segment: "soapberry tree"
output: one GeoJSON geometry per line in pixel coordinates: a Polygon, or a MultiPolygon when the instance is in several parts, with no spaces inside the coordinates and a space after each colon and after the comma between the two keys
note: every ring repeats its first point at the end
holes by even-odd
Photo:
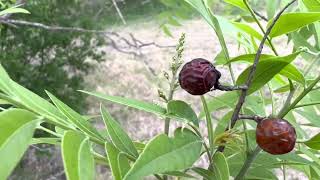
{"type": "MultiPolygon", "coordinates": [[[[110,168],[114,180],[138,180],[150,176],[160,180],[175,178],[179,179],[234,180],[249,179],[278,179],[276,173],[282,172],[285,179],[288,170],[298,171],[309,179],[320,179],[320,134],[308,132],[309,127],[319,130],[320,124],[319,114],[320,106],[320,76],[319,71],[320,63],[320,0],[296,0],[270,1],[266,2],[268,8],[267,17],[255,8],[250,0],[224,0],[228,5],[238,9],[240,14],[233,19],[216,15],[207,0],[182,0],[202,16],[215,33],[220,43],[221,52],[214,58],[207,60],[195,54],[192,60],[185,60],[182,55],[184,50],[185,34],[181,36],[171,63],[170,70],[164,75],[168,81],[168,89],[159,89],[159,98],[162,103],[145,102],[127,97],[114,96],[85,90],[79,92],[95,97],[99,100],[111,102],[157,115],[163,122],[164,131],[146,142],[133,141],[122,127],[102,104],[100,108],[101,118],[105,125],[106,133],[102,133],[91,124],[90,117],[78,113],[50,92],[46,91],[50,101],[46,100],[15,82],[9,76],[4,68],[0,66],[0,100],[12,105],[12,108],[4,109],[0,114],[0,179],[7,179],[24,153],[30,145],[44,143],[60,146],[66,177],[70,180],[95,180],[95,165],[99,164],[110,168]],[[174,98],[177,90],[200,99],[203,108],[198,114],[186,100],[174,98]],[[231,57],[229,52],[238,50],[229,48],[225,37],[238,43],[239,56],[231,57]],[[36,129],[49,133],[50,137],[33,137],[36,129]],[[182,126],[170,131],[172,121],[179,121],[182,126]],[[245,67],[241,72],[235,72],[233,67],[240,64],[245,67]],[[47,129],[42,123],[52,124],[56,130],[47,129]],[[273,43],[277,39],[283,41],[287,41],[287,45],[273,43]],[[289,49],[290,54],[279,54],[281,49],[289,49]],[[198,165],[198,159],[204,159],[207,163],[198,165]],[[229,73],[222,73],[221,68],[226,68],[229,73]],[[216,111],[220,112],[221,116],[215,116],[216,111]]],[[[209,1],[214,5],[215,1],[209,1]]]]}

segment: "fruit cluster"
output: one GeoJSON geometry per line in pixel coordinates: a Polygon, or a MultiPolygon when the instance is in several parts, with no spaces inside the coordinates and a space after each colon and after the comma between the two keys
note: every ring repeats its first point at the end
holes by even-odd
{"type": "MultiPolygon", "coordinates": [[[[259,146],[265,151],[271,154],[284,154],[292,151],[295,145],[296,139],[296,134],[295,130],[291,124],[287,121],[282,119],[268,118],[259,121],[256,129],[256,141],[259,146]]],[[[219,85],[219,81],[221,74],[209,61],[201,58],[197,58],[185,64],[179,74],[179,81],[181,88],[185,90],[189,93],[193,95],[202,95],[208,92],[213,89],[219,85]]]]}

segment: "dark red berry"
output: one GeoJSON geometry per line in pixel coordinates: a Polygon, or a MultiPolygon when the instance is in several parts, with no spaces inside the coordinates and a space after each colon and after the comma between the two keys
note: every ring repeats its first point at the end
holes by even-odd
{"type": "Polygon", "coordinates": [[[180,72],[179,77],[179,82],[181,87],[189,93],[193,95],[202,95],[210,91],[210,89],[214,86],[218,84],[218,81],[221,75],[209,61],[201,58],[197,58],[185,64],[180,72]]]}
{"type": "Polygon", "coordinates": [[[294,128],[288,121],[281,119],[274,119],[270,118],[272,119],[265,119],[258,123],[256,130],[256,141],[259,146],[265,151],[271,154],[277,155],[280,154],[285,154],[293,150],[296,140],[296,132],[294,128]]]}

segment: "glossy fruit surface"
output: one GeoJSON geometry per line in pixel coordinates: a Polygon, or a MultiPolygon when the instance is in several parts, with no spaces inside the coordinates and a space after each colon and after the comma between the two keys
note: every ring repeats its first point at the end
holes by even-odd
{"type": "Polygon", "coordinates": [[[210,90],[213,86],[217,85],[219,79],[221,75],[209,61],[201,58],[197,58],[185,64],[179,74],[179,82],[181,87],[189,93],[193,95],[202,95],[210,91],[210,90]]]}
{"type": "Polygon", "coordinates": [[[296,140],[296,132],[294,128],[288,121],[281,119],[275,119],[269,118],[271,119],[265,119],[258,123],[256,130],[256,141],[259,146],[265,151],[271,154],[277,155],[280,154],[285,154],[293,150],[296,140]]]}

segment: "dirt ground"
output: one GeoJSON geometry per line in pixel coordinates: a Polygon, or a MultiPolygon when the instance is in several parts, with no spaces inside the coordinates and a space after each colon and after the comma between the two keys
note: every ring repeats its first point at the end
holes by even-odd
{"type": "MultiPolygon", "coordinates": [[[[174,48],[169,48],[147,47],[142,50],[144,57],[137,57],[120,53],[109,47],[105,47],[101,49],[107,52],[106,61],[96,67],[96,69],[85,79],[89,85],[87,90],[94,90],[111,95],[123,96],[161,104],[162,103],[157,93],[159,86],[166,92],[165,81],[163,76],[163,72],[168,70],[171,59],[175,53],[174,48]],[[154,72],[150,73],[150,67],[154,72]]],[[[134,32],[135,37],[146,42],[155,42],[162,45],[171,45],[176,44],[181,33],[186,33],[186,44],[183,59],[189,61],[194,58],[202,57],[211,60],[219,53],[221,49],[216,36],[211,28],[201,19],[196,19],[184,22],[181,28],[171,29],[175,38],[171,38],[164,35],[156,24],[152,22],[133,24],[128,27],[118,27],[114,29],[122,34],[134,32]]],[[[129,133],[132,138],[136,140],[147,140],[163,131],[163,125],[164,121],[151,114],[138,111],[120,105],[103,102],[115,118],[120,121],[123,126],[129,133]]],[[[34,174],[46,171],[50,176],[33,177],[33,179],[64,179],[63,174],[59,174],[55,177],[53,172],[61,172],[61,161],[60,154],[56,151],[49,157],[56,160],[52,166],[43,165],[49,167],[45,170],[40,168],[38,172],[33,172],[34,174]]],[[[198,97],[193,97],[180,90],[175,94],[174,98],[188,101],[198,113],[201,107],[198,97]]],[[[99,114],[99,108],[100,100],[93,98],[87,98],[90,105],[89,114],[99,114]]],[[[231,56],[239,55],[237,44],[228,37],[226,37],[231,56]]],[[[219,66],[218,68],[224,75],[221,82],[231,83],[230,75],[225,67],[219,66]]],[[[96,179],[110,179],[110,174],[106,169],[100,168],[96,179]]],[[[301,174],[291,173],[287,179],[306,179],[301,174]]],[[[35,161],[26,169],[34,169],[44,162],[35,161]]],[[[280,48],[280,54],[287,54],[290,48],[280,48]]],[[[241,72],[242,66],[238,66],[233,68],[235,69],[236,75],[241,72]]],[[[97,122],[98,128],[103,128],[102,122],[97,122]]],[[[28,154],[34,155],[36,149],[32,149],[28,154]]],[[[182,124],[174,122],[174,128],[182,124]]],[[[208,97],[216,94],[220,92],[212,92],[208,97]]],[[[205,163],[203,160],[197,163],[204,165],[205,163]]],[[[282,44],[279,39],[275,44],[282,44]]],[[[281,172],[278,177],[281,179],[281,172]]],[[[52,162],[47,160],[44,164],[49,162],[52,162]]],[[[213,114],[218,116],[220,114],[213,114]]]]}

